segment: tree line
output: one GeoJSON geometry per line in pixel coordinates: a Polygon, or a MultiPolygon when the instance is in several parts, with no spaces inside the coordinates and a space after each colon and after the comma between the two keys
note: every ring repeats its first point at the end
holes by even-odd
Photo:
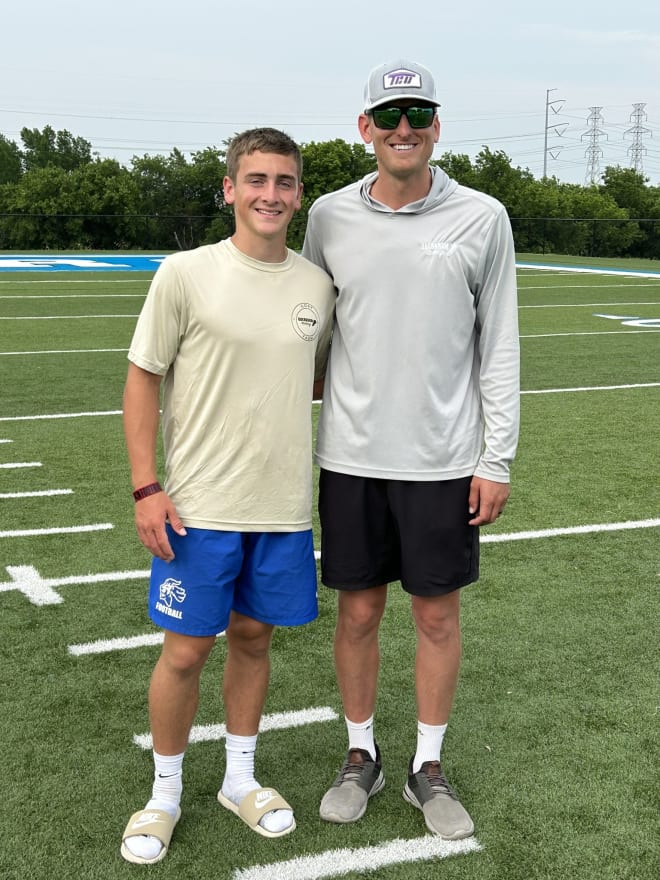
{"type": "MultiPolygon", "coordinates": [[[[43,130],[23,128],[20,145],[0,133],[0,249],[24,250],[45,249],[120,249],[165,250],[183,249],[219,240],[233,233],[233,215],[221,196],[227,143],[195,152],[188,158],[176,147],[167,155],[134,156],[128,167],[114,159],[98,157],[86,139],[46,126],[43,130]]],[[[603,174],[599,185],[584,186],[559,182],[555,177],[536,179],[529,170],[513,166],[507,154],[484,147],[475,158],[449,152],[432,161],[461,183],[491,195],[503,202],[512,221],[517,251],[660,259],[660,189],[633,169],[610,165],[603,174]]],[[[289,245],[297,250],[302,246],[308,209],[317,197],[351,183],[375,169],[375,159],[363,145],[337,140],[302,144],[305,183],[302,210],[295,216],[289,230],[289,245]]]]}

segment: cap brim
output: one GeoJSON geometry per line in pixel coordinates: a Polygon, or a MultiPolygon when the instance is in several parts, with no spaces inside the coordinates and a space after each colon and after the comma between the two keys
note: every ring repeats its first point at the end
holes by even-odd
{"type": "Polygon", "coordinates": [[[372,103],[365,108],[364,112],[367,113],[380,106],[400,100],[418,100],[420,103],[432,105],[436,107],[441,107],[440,103],[435,100],[419,96],[419,93],[412,93],[410,94],[400,94],[387,96],[379,100],[372,103]]]}

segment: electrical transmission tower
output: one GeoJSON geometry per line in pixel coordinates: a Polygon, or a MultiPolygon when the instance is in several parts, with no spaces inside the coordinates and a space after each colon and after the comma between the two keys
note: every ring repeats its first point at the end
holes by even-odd
{"type": "Polygon", "coordinates": [[[600,177],[600,167],[599,160],[603,153],[602,149],[599,146],[599,139],[604,136],[607,140],[607,134],[598,126],[605,121],[600,113],[603,107],[589,107],[590,114],[587,120],[588,131],[581,135],[581,140],[588,138],[589,142],[585,155],[587,158],[587,169],[584,182],[588,185],[593,185],[597,183],[600,177]]]}
{"type": "Polygon", "coordinates": [[[638,174],[643,174],[643,156],[647,151],[643,144],[643,139],[644,135],[648,135],[653,136],[651,130],[643,125],[647,118],[647,114],[644,111],[646,103],[634,103],[633,110],[629,120],[633,123],[632,127],[624,132],[624,138],[628,135],[632,135],[632,142],[627,151],[631,158],[631,166],[638,174]]]}
{"type": "Polygon", "coordinates": [[[549,114],[551,109],[554,114],[559,113],[564,103],[564,99],[555,99],[550,102],[550,93],[557,89],[547,89],[546,94],[545,119],[544,148],[543,179],[547,179],[547,157],[549,152],[553,159],[556,159],[560,152],[561,148],[554,151],[548,149],[548,132],[552,131],[559,136],[562,136],[569,123],[557,123],[553,125],[549,125],[549,114]]]}

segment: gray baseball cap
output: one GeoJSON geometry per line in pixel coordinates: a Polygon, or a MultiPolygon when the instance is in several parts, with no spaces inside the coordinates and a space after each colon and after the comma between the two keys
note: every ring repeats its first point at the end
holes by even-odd
{"type": "Polygon", "coordinates": [[[416,99],[439,106],[436,96],[434,81],[429,69],[415,62],[401,59],[380,65],[371,71],[364,92],[364,111],[368,112],[381,105],[397,99],[416,99]]]}

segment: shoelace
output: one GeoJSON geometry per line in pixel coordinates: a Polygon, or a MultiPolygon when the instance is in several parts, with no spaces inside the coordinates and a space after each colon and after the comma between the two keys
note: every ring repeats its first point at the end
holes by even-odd
{"type": "Polygon", "coordinates": [[[433,792],[439,794],[445,794],[453,799],[457,799],[455,794],[449,784],[441,770],[441,766],[439,762],[429,762],[423,765],[422,770],[426,776],[433,792]]]}
{"type": "Polygon", "coordinates": [[[341,784],[346,781],[353,781],[357,780],[365,769],[365,763],[358,763],[349,761],[341,768],[337,784],[341,784]]]}

